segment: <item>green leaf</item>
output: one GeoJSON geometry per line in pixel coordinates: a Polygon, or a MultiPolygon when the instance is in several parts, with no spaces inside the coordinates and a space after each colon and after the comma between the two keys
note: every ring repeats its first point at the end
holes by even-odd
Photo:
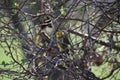
{"type": "Polygon", "coordinates": [[[53,5],[55,6],[59,4],[58,3],[57,1],[53,1],[53,5]]]}
{"type": "Polygon", "coordinates": [[[6,62],[4,61],[2,61],[2,65],[5,67],[6,66],[6,62]]]}
{"type": "Polygon", "coordinates": [[[84,10],[84,8],[79,8],[79,12],[82,13],[84,10]]]}
{"type": "Polygon", "coordinates": [[[62,5],[60,11],[63,16],[67,15],[66,14],[66,12],[63,6],[62,5]]]}
{"type": "Polygon", "coordinates": [[[14,2],[14,6],[17,7],[19,7],[19,4],[16,2],[14,2]]]}
{"type": "Polygon", "coordinates": [[[36,4],[36,2],[32,2],[29,4],[34,5],[36,4]]]}

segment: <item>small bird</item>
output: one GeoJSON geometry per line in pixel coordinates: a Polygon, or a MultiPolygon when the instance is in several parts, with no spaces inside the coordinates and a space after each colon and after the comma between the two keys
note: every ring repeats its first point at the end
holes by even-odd
{"type": "Polygon", "coordinates": [[[66,35],[65,31],[58,31],[56,32],[57,44],[61,52],[67,52],[67,54],[69,50],[68,49],[68,45],[70,44],[67,34],[66,35]]]}
{"type": "Polygon", "coordinates": [[[50,40],[48,36],[43,32],[39,32],[37,36],[36,37],[36,43],[40,46],[42,47],[45,43],[50,43],[50,40]]]}
{"type": "Polygon", "coordinates": [[[43,19],[41,26],[40,25],[41,31],[42,32],[43,32],[49,36],[53,34],[54,29],[55,29],[52,23],[52,21],[50,17],[48,16],[47,15],[44,21],[43,19]]]}

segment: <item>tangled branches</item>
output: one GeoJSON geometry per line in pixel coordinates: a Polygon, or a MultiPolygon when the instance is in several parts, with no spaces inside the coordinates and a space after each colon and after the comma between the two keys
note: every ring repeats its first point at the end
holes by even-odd
{"type": "Polygon", "coordinates": [[[0,2],[0,10],[1,8],[0,15],[0,50],[6,55],[10,58],[10,63],[2,59],[1,65],[5,67],[5,69],[0,68],[0,74],[3,74],[3,78],[7,75],[11,75],[10,79],[17,80],[21,79],[26,80],[84,80],[100,80],[112,78],[116,78],[114,71],[119,72],[120,65],[119,60],[120,50],[120,38],[119,40],[120,34],[119,30],[120,26],[120,4],[118,0],[103,1],[95,0],[63,0],[59,1],[53,0],[34,0],[36,1],[30,0],[5,0],[0,2]],[[107,71],[106,63],[110,67],[109,71],[103,76],[95,74],[93,66],[97,66],[98,68],[103,65],[107,71]],[[15,69],[8,68],[6,66],[15,67],[15,69]]]}

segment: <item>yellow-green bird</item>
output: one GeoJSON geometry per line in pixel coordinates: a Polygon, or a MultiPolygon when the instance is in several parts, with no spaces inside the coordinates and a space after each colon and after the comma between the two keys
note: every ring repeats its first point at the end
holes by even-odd
{"type": "Polygon", "coordinates": [[[41,45],[41,47],[45,45],[45,43],[49,44],[50,43],[50,39],[49,38],[44,32],[42,32],[38,33],[38,35],[36,37],[36,42],[40,47],[41,45]]]}
{"type": "Polygon", "coordinates": [[[69,50],[68,49],[68,45],[70,45],[70,43],[68,37],[68,36],[65,31],[61,30],[62,31],[58,31],[56,32],[57,44],[61,52],[67,52],[67,54],[69,50]]]}

